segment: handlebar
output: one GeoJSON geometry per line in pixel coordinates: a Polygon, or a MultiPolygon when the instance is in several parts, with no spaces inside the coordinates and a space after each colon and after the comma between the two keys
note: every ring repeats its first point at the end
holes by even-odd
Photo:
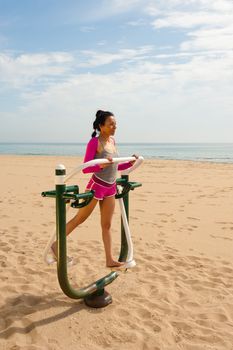
{"type": "Polygon", "coordinates": [[[65,182],[66,182],[71,178],[78,172],[88,167],[101,164],[114,163],[121,163],[125,162],[136,161],[133,165],[133,166],[126,170],[122,171],[122,174],[128,174],[132,171],[134,170],[143,162],[144,158],[141,156],[140,156],[137,158],[133,156],[129,157],[126,157],[112,158],[112,162],[111,162],[107,159],[104,158],[100,159],[94,159],[90,161],[84,163],[75,168],[72,172],[65,177],[65,182]]]}

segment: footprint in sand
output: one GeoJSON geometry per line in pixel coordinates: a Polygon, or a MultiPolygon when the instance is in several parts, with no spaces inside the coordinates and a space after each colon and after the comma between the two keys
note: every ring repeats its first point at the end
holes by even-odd
{"type": "Polygon", "coordinates": [[[11,229],[17,231],[19,230],[18,226],[11,226],[11,229]]]}
{"type": "Polygon", "coordinates": [[[187,217],[187,219],[196,221],[200,221],[200,219],[195,217],[187,217]]]}
{"type": "Polygon", "coordinates": [[[223,237],[211,234],[210,233],[210,237],[214,238],[215,239],[220,239],[224,240],[233,241],[233,239],[228,237],[223,237]]]}
{"type": "MultiPolygon", "coordinates": [[[[220,267],[220,273],[224,273],[225,274],[226,273],[232,275],[233,275],[233,269],[228,267],[223,266],[225,267],[220,267]]],[[[218,274],[217,274],[218,276],[220,275],[218,274]]]]}
{"type": "MultiPolygon", "coordinates": [[[[26,258],[25,256],[18,256],[17,259],[19,264],[21,265],[25,265],[27,263],[26,258]]],[[[24,254],[23,252],[22,254],[24,254]]]]}
{"type": "Polygon", "coordinates": [[[127,310],[122,308],[118,308],[115,312],[115,314],[116,314],[120,317],[124,319],[126,317],[130,316],[130,312],[127,310]]]}
{"type": "Polygon", "coordinates": [[[12,248],[7,246],[3,247],[1,247],[1,249],[2,251],[7,253],[12,250],[12,248]]]}
{"type": "Polygon", "coordinates": [[[1,215],[1,218],[5,219],[3,218],[9,218],[11,216],[5,215],[1,215]]]}
{"type": "Polygon", "coordinates": [[[147,328],[151,328],[152,331],[156,333],[158,333],[162,331],[162,328],[157,324],[152,321],[154,320],[148,320],[144,322],[144,324],[147,328]]]}

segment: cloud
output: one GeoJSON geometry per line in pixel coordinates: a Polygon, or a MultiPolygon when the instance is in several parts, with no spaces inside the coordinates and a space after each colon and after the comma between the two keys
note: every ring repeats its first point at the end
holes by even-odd
{"type": "Polygon", "coordinates": [[[97,18],[106,18],[130,11],[138,10],[138,19],[134,15],[130,25],[140,26],[144,20],[143,13],[149,18],[151,25],[150,41],[153,45],[135,47],[131,45],[120,49],[113,44],[107,46],[105,40],[99,42],[96,50],[89,49],[73,52],[47,52],[39,54],[21,53],[0,53],[0,74],[1,88],[5,86],[17,88],[20,95],[20,102],[16,107],[12,117],[16,125],[20,125],[20,120],[24,120],[24,125],[29,125],[27,132],[31,140],[68,141],[85,142],[91,131],[91,125],[96,110],[100,108],[112,110],[116,114],[119,121],[119,137],[121,141],[146,141],[151,142],[174,141],[232,141],[231,118],[233,105],[232,98],[233,74],[233,22],[232,18],[233,8],[231,0],[171,0],[165,1],[159,0],[149,1],[102,1],[98,11],[94,13],[97,18]],[[153,37],[163,32],[166,47],[160,46],[154,47],[153,37]],[[67,125],[71,126],[68,133],[64,135],[64,120],[65,116],[67,125]],[[171,34],[177,31],[183,33],[175,39],[171,34]],[[56,124],[56,133],[51,134],[52,126],[56,124]],[[225,133],[221,134],[222,126],[226,124],[225,133]],[[215,125],[216,129],[209,131],[215,125]],[[27,124],[28,119],[32,122],[27,124]]]}
{"type": "Polygon", "coordinates": [[[206,50],[210,50],[214,51],[221,50],[227,51],[233,49],[233,26],[231,25],[223,29],[224,28],[207,29],[199,30],[189,33],[188,36],[191,40],[184,41],[180,46],[182,51],[206,50]]]}
{"type": "Polygon", "coordinates": [[[24,53],[20,54],[0,53],[0,80],[2,84],[1,88],[3,89],[3,86],[13,87],[17,89],[26,88],[34,84],[34,89],[41,89],[41,83],[46,89],[46,85],[50,85],[52,83],[56,83],[60,80],[66,80],[70,77],[68,76],[77,74],[77,70],[100,67],[116,63],[118,65],[116,69],[119,70],[127,64],[134,64],[138,61],[143,60],[150,57],[153,47],[148,45],[132,49],[122,49],[111,52],[100,50],[99,51],[85,50],[78,52],[51,52],[34,54],[24,53]]]}
{"type": "Polygon", "coordinates": [[[105,51],[102,48],[97,51],[85,50],[78,52],[51,52],[34,54],[26,53],[17,54],[13,53],[0,53],[0,74],[1,90],[14,88],[18,90],[22,96],[26,96],[25,91],[33,89],[36,95],[42,91],[46,91],[49,86],[60,82],[69,80],[69,76],[79,76],[81,69],[85,73],[87,69],[101,67],[112,64],[116,64],[115,70],[120,71],[129,64],[131,67],[140,61],[144,61],[149,58],[153,50],[153,46],[143,46],[133,49],[122,49],[111,52],[105,51]]]}
{"type": "Polygon", "coordinates": [[[105,0],[104,3],[105,6],[110,6],[108,7],[112,10],[111,11],[119,12],[123,12],[131,10],[136,6],[142,4],[142,0],[126,0],[128,1],[122,0],[105,0]]]}
{"type": "Polygon", "coordinates": [[[146,2],[146,0],[126,0],[128,1],[122,0],[103,0],[98,2],[98,6],[97,7],[89,8],[87,12],[85,13],[85,17],[86,21],[98,21],[121,15],[125,13],[128,13],[136,10],[140,10],[146,2]]]}
{"type": "Polygon", "coordinates": [[[0,79],[1,83],[7,86],[11,86],[15,88],[21,88],[37,82],[37,84],[39,80],[46,79],[48,84],[50,79],[62,77],[67,74],[73,61],[73,57],[71,54],[63,52],[50,52],[52,53],[36,54],[18,54],[0,53],[0,79]]]}
{"type": "Polygon", "coordinates": [[[33,66],[46,65],[60,64],[70,62],[74,61],[73,60],[73,56],[68,53],[60,52],[51,52],[53,53],[39,54],[23,54],[19,56],[15,59],[15,62],[17,62],[23,65],[29,65],[33,66]]]}
{"type": "Polygon", "coordinates": [[[38,127],[30,132],[31,137],[53,141],[67,141],[68,134],[64,135],[64,115],[67,125],[72,125],[69,131],[69,141],[85,142],[90,135],[92,122],[97,109],[101,108],[111,110],[116,114],[119,126],[118,139],[129,142],[138,140],[146,142],[164,141],[177,142],[181,136],[183,141],[213,141],[217,134],[209,133],[209,115],[211,115],[212,123],[226,123],[233,107],[233,103],[231,98],[233,77],[229,77],[228,73],[232,66],[232,57],[225,58],[211,57],[207,60],[205,55],[201,58],[194,56],[187,62],[168,64],[158,64],[151,62],[138,61],[134,66],[127,67],[123,70],[106,74],[91,73],[75,74],[64,81],[49,86],[43,91],[38,93],[28,92],[24,97],[24,103],[19,109],[17,114],[18,118],[30,119],[38,127]],[[56,122],[56,133],[51,135],[50,127],[46,129],[44,125],[52,125],[56,122]]]}
{"type": "Polygon", "coordinates": [[[110,64],[116,62],[124,62],[129,61],[127,60],[134,61],[140,59],[145,59],[145,55],[146,55],[152,51],[152,46],[144,46],[134,49],[121,49],[117,52],[109,53],[110,52],[96,51],[85,50],[81,51],[81,53],[83,55],[82,59],[84,62],[79,64],[80,67],[96,67],[105,65],[110,64]]]}
{"type": "Polygon", "coordinates": [[[196,13],[180,12],[172,12],[168,15],[160,19],[157,19],[151,23],[154,28],[164,28],[168,27],[179,28],[190,28],[202,26],[206,27],[209,26],[220,27],[224,25],[232,22],[232,15],[225,14],[225,15],[200,11],[196,13]]]}
{"type": "Polygon", "coordinates": [[[233,2],[230,0],[192,0],[188,1],[174,0],[168,0],[165,6],[160,0],[156,4],[156,10],[153,14],[153,4],[145,10],[152,16],[156,18],[150,23],[155,30],[171,30],[182,31],[183,35],[185,38],[179,45],[173,48],[177,51],[190,52],[206,51],[206,53],[210,51],[223,51],[227,52],[233,49],[233,2]]]}
{"type": "MultiPolygon", "coordinates": [[[[32,124],[29,134],[32,140],[67,141],[85,142],[90,135],[93,118],[97,109],[101,108],[111,110],[116,114],[119,126],[118,137],[120,141],[132,142],[138,140],[146,142],[179,141],[224,141],[217,132],[221,127],[220,122],[229,126],[229,116],[233,107],[232,96],[233,72],[233,53],[212,52],[200,51],[197,55],[192,52],[179,52],[168,55],[156,55],[151,47],[142,47],[134,50],[129,49],[119,50],[113,53],[97,51],[84,53],[84,57],[89,57],[88,64],[94,67],[116,62],[120,63],[118,67],[109,73],[101,74],[94,70],[92,74],[85,71],[81,73],[73,69],[70,74],[66,74],[71,61],[77,63],[75,53],[70,53],[68,57],[64,56],[64,63],[67,67],[60,80],[53,84],[46,84],[41,92],[35,89],[26,90],[21,96],[21,104],[17,111],[17,120],[31,120],[32,124]],[[67,125],[72,125],[68,134],[64,134],[64,115],[67,125]],[[210,132],[210,123],[217,126],[216,132],[210,132]],[[50,134],[51,127],[56,123],[56,133],[50,134]],[[37,129],[32,129],[35,124],[37,129]]],[[[53,56],[51,52],[46,59],[38,58],[38,62],[47,67],[47,58],[50,63],[53,56]]],[[[225,141],[231,141],[230,131],[224,133],[225,141]]],[[[17,60],[26,64],[26,53],[17,60]]],[[[28,69],[34,70],[34,66],[27,65],[28,69]]]]}

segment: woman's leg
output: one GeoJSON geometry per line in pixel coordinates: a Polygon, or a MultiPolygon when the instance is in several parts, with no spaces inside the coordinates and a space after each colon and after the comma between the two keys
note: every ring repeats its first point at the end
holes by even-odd
{"type": "MultiPolygon", "coordinates": [[[[77,213],[66,225],[66,235],[68,236],[76,227],[84,222],[90,215],[93,211],[98,201],[97,199],[93,198],[90,203],[86,206],[79,209],[77,213]]],[[[51,248],[56,257],[57,255],[57,243],[56,241],[52,244],[51,248]]]]}
{"type": "Polygon", "coordinates": [[[123,265],[125,263],[114,260],[112,254],[112,246],[111,233],[110,228],[111,230],[111,224],[115,206],[115,196],[105,198],[101,201],[99,201],[100,205],[101,218],[102,236],[105,250],[106,258],[106,266],[111,267],[115,267],[123,265]]]}
{"type": "Polygon", "coordinates": [[[66,228],[66,235],[69,235],[76,227],[84,222],[90,215],[93,211],[98,201],[97,199],[93,198],[89,204],[79,209],[77,214],[67,223],[66,228]]]}

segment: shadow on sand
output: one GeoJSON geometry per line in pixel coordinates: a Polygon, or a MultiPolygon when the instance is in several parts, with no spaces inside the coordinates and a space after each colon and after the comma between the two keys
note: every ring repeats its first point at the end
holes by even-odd
{"type": "Polygon", "coordinates": [[[83,310],[96,313],[102,312],[100,309],[91,309],[87,308],[82,299],[78,300],[68,299],[62,298],[60,293],[55,293],[44,296],[40,296],[31,294],[23,294],[19,296],[7,298],[5,304],[0,309],[1,321],[0,338],[7,339],[16,333],[23,334],[27,334],[29,333],[38,327],[46,325],[63,319],[83,310]],[[58,312],[53,316],[45,317],[46,312],[42,312],[53,308],[54,309],[64,309],[58,312]],[[36,321],[32,321],[27,317],[35,313],[40,314],[40,319],[36,321]],[[13,323],[18,321],[22,323],[22,327],[18,326],[13,326],[13,323]]]}

